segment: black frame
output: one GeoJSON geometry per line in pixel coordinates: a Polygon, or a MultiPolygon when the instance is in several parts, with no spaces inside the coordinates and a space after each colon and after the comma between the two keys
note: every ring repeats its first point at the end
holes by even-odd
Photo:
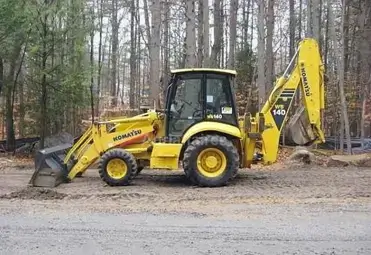
{"type": "Polygon", "coordinates": [[[202,117],[197,121],[196,121],[183,131],[182,137],[186,131],[193,126],[201,122],[208,121],[221,123],[229,125],[236,127],[239,127],[238,119],[238,115],[236,103],[236,96],[235,98],[233,83],[232,83],[234,75],[226,73],[221,72],[203,71],[189,71],[191,72],[174,73],[172,75],[167,88],[166,97],[165,114],[166,112],[165,123],[166,121],[165,132],[165,136],[168,138],[170,129],[169,122],[171,113],[170,109],[171,105],[171,102],[175,95],[177,87],[176,85],[179,78],[183,76],[192,75],[202,75],[201,82],[202,104],[202,117]],[[210,119],[206,118],[206,97],[207,75],[211,75],[209,74],[223,76],[228,80],[228,93],[231,101],[233,113],[233,123],[228,122],[220,119],[210,119]]]}

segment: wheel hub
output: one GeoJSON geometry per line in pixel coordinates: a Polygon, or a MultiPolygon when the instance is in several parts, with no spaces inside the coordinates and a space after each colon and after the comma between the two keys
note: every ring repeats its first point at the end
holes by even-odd
{"type": "Polygon", "coordinates": [[[208,155],[205,161],[205,163],[207,167],[208,168],[212,169],[216,167],[218,163],[218,159],[213,155],[210,155],[209,157],[208,155]]]}
{"type": "Polygon", "coordinates": [[[109,161],[107,165],[107,172],[110,177],[116,179],[120,179],[124,177],[127,173],[127,166],[125,162],[123,160],[119,159],[113,159],[109,161]]]}
{"type": "Polygon", "coordinates": [[[227,160],[223,152],[218,149],[214,148],[207,148],[200,153],[197,159],[197,167],[201,174],[207,177],[217,177],[224,173],[227,164],[227,160]]]}

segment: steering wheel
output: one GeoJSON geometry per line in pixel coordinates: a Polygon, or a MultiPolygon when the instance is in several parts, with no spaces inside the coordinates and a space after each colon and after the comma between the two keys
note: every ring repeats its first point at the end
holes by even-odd
{"type": "MultiPolygon", "coordinates": [[[[206,115],[211,114],[213,114],[217,110],[215,106],[208,104],[206,104],[206,115]]],[[[192,117],[194,118],[197,117],[201,117],[202,115],[202,110],[197,110],[193,113],[192,117]]]]}
{"type": "Polygon", "coordinates": [[[181,103],[187,104],[188,105],[192,107],[192,103],[189,102],[184,99],[180,98],[176,99],[181,103]]]}

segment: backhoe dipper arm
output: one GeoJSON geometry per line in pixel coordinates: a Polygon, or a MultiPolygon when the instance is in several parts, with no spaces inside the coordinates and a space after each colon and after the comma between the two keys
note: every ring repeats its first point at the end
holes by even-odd
{"type": "Polygon", "coordinates": [[[263,113],[265,123],[264,128],[260,127],[262,131],[261,136],[261,146],[263,157],[263,162],[267,164],[273,163],[277,158],[280,135],[287,119],[287,115],[294,101],[294,96],[300,88],[304,107],[298,108],[294,117],[290,119],[288,127],[290,135],[293,141],[300,145],[305,145],[309,143],[319,143],[325,141],[323,132],[321,128],[321,111],[324,107],[324,78],[323,80],[324,68],[321,59],[319,48],[317,43],[314,39],[306,38],[300,42],[298,49],[295,54],[283,76],[279,78],[268,99],[261,111],[260,117],[263,113]],[[290,69],[293,70],[289,76],[290,69]]]}

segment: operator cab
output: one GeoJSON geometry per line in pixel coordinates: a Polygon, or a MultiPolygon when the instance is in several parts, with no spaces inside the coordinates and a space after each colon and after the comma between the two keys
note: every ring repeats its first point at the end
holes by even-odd
{"type": "Polygon", "coordinates": [[[170,83],[167,89],[166,113],[166,137],[176,137],[180,138],[191,126],[203,121],[211,121],[224,123],[238,127],[238,119],[235,98],[235,93],[233,90],[236,72],[232,70],[218,69],[194,68],[196,69],[183,69],[173,70],[170,83]]]}

